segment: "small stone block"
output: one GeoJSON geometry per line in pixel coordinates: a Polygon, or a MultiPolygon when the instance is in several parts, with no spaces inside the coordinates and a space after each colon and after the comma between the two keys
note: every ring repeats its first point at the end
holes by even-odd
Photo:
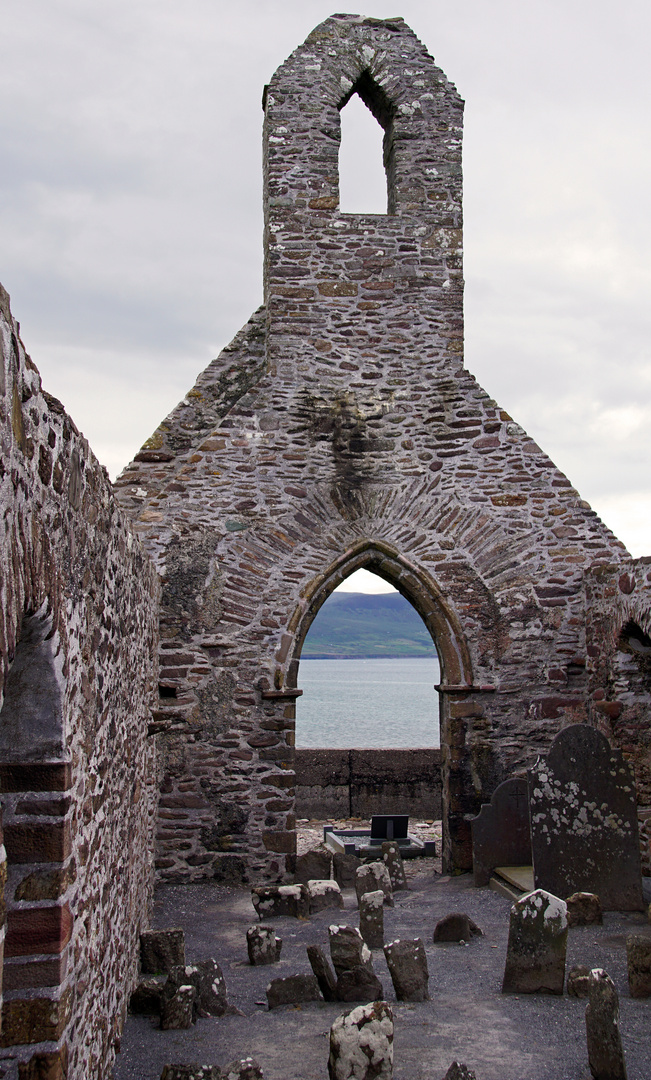
{"type": "Polygon", "coordinates": [[[394,1030],[392,1010],[384,1000],[360,1006],[336,1019],[330,1030],[330,1047],[328,1070],[330,1080],[393,1080],[393,1038],[394,1030]]]}
{"type": "Polygon", "coordinates": [[[322,994],[325,1001],[337,1001],[337,996],[336,987],[337,981],[331,966],[323,951],[322,947],[317,945],[308,945],[307,950],[308,958],[322,994]]]}
{"type": "Polygon", "coordinates": [[[603,920],[601,903],[597,894],[585,892],[577,892],[566,898],[568,923],[570,927],[585,925],[602,924],[603,920]]]}
{"type": "Polygon", "coordinates": [[[343,908],[344,902],[339,885],[334,881],[323,879],[310,879],[307,884],[310,906],[310,915],[328,908],[343,908]]]}
{"type": "Polygon", "coordinates": [[[221,1080],[264,1080],[263,1071],[259,1063],[255,1059],[247,1058],[246,1059],[236,1060],[223,1067],[221,1074],[221,1080]]]}
{"type": "Polygon", "coordinates": [[[466,1065],[455,1061],[451,1065],[442,1080],[477,1080],[476,1074],[469,1069],[466,1065]]]}
{"type": "Polygon", "coordinates": [[[358,966],[342,972],[338,977],[336,987],[337,999],[343,1002],[368,1001],[379,1000],[383,998],[383,989],[380,981],[373,971],[363,966],[358,966]]]}
{"type": "Polygon", "coordinates": [[[252,902],[255,910],[260,919],[275,917],[298,917],[306,918],[309,914],[309,896],[306,885],[301,884],[286,886],[258,886],[251,890],[252,902]]]}
{"type": "Polygon", "coordinates": [[[164,984],[164,979],[160,977],[150,977],[140,980],[129,1000],[129,1012],[133,1015],[160,1015],[161,1007],[161,1000],[164,984]]]}
{"type": "Polygon", "coordinates": [[[603,969],[593,969],[589,976],[589,1002],[586,1009],[586,1031],[589,1066],[594,1080],[628,1080],[619,1027],[619,1005],[617,992],[611,979],[603,969]]]}
{"type": "Polygon", "coordinates": [[[298,1004],[310,1001],[321,1000],[321,995],[317,981],[314,975],[298,974],[273,980],[266,988],[266,994],[270,1010],[283,1005],[292,1004],[298,1004]]]}
{"type": "Polygon", "coordinates": [[[437,922],[433,934],[433,943],[469,941],[474,936],[482,936],[482,931],[466,913],[452,913],[437,922]]]}
{"type": "Polygon", "coordinates": [[[369,948],[382,948],[384,944],[384,895],[381,889],[373,892],[363,894],[360,899],[360,913],[359,917],[360,923],[359,929],[362,937],[369,948]]]}
{"type": "Polygon", "coordinates": [[[545,993],[562,995],[564,986],[567,939],[567,926],[566,905],[564,901],[543,890],[538,889],[522,897],[514,903],[511,909],[507,955],[502,989],[502,993],[545,993]]]}
{"type": "Polygon", "coordinates": [[[399,845],[396,841],[389,840],[382,843],[382,859],[388,869],[393,892],[408,889],[402,857],[399,845]]]}
{"type": "Polygon", "coordinates": [[[295,883],[308,884],[309,880],[316,879],[321,880],[330,879],[333,859],[331,853],[317,850],[310,850],[296,857],[296,862],[294,876],[295,883]]]}
{"type": "Polygon", "coordinates": [[[217,1066],[201,1066],[197,1064],[166,1064],[163,1069],[160,1080],[222,1080],[222,1070],[217,1066]]]}
{"type": "Polygon", "coordinates": [[[347,888],[355,888],[356,871],[361,864],[359,858],[351,854],[335,853],[333,859],[333,868],[334,878],[342,889],[347,888]]]}
{"type": "Polygon", "coordinates": [[[644,998],[651,997],[651,938],[644,935],[629,935],[626,940],[628,978],[631,997],[636,998],[644,998]]]}
{"type": "Polygon", "coordinates": [[[167,974],[175,967],[185,965],[184,931],[178,927],[162,930],[152,930],[144,931],[140,936],[140,956],[142,973],[146,975],[154,975],[167,974]]]}
{"type": "Polygon", "coordinates": [[[248,956],[250,964],[254,966],[261,966],[275,963],[279,960],[282,947],[282,939],[276,937],[275,930],[271,927],[260,925],[253,925],[247,929],[246,935],[248,956]]]}
{"type": "Polygon", "coordinates": [[[356,872],[355,886],[358,903],[364,893],[376,891],[380,888],[384,895],[384,905],[394,907],[393,893],[389,871],[383,862],[377,861],[361,865],[356,872]]]}
{"type": "Polygon", "coordinates": [[[196,992],[195,987],[189,984],[180,986],[176,992],[168,995],[164,992],[161,998],[161,1030],[180,1029],[189,1029],[194,1021],[196,992]]]}
{"type": "Polygon", "coordinates": [[[568,996],[572,996],[578,998],[587,998],[589,995],[589,983],[590,969],[582,965],[576,965],[571,968],[567,977],[567,990],[568,996]]]}
{"type": "Polygon", "coordinates": [[[428,986],[428,968],[425,950],[422,938],[411,940],[397,940],[384,946],[384,952],[396,995],[397,1001],[424,1001],[429,1000],[428,986]]]}

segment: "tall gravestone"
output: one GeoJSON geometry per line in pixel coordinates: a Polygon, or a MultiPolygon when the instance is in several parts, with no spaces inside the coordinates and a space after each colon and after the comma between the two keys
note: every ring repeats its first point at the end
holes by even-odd
{"type": "Polygon", "coordinates": [[[603,910],[643,910],[643,901],[635,783],[632,772],[619,750],[613,750],[604,735],[587,724],[578,724],[565,729],[557,735],[546,759],[540,758],[529,772],[531,831],[535,886],[565,898],[576,892],[590,892],[599,895],[603,910]]]}
{"type": "Polygon", "coordinates": [[[487,885],[494,869],[499,866],[519,866],[531,864],[531,844],[527,780],[523,777],[515,777],[505,781],[496,788],[489,804],[483,805],[478,816],[472,820],[473,870],[475,886],[487,885]]]}

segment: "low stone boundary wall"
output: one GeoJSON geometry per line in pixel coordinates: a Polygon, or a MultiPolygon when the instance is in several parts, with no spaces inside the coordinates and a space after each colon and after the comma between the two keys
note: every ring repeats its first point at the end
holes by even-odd
{"type": "Polygon", "coordinates": [[[296,811],[298,817],[317,819],[350,817],[369,818],[375,813],[409,813],[412,817],[427,820],[441,818],[441,751],[437,748],[391,749],[318,749],[296,749],[295,767],[296,775],[296,811]]]}

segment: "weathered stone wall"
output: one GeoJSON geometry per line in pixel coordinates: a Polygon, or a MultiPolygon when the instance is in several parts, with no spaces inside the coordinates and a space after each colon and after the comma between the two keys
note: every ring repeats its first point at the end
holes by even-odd
{"type": "Polygon", "coordinates": [[[643,874],[651,876],[651,558],[642,558],[614,566],[596,568],[588,573],[586,584],[588,617],[587,630],[587,648],[589,683],[589,704],[591,720],[623,754],[633,768],[637,788],[643,874]]]}
{"type": "Polygon", "coordinates": [[[167,880],[276,876],[291,872],[294,848],[294,709],[301,644],[323,600],[349,573],[363,565],[388,579],[414,604],[435,638],[442,664],[441,731],[444,856],[448,868],[471,866],[469,819],[503,779],[528,765],[565,723],[589,720],[584,573],[591,565],[617,564],[627,552],[535,442],[492,400],[463,365],[461,153],[462,103],[455,89],[403,21],[336,16],[321,24],[276,73],[265,93],[265,304],[150,439],[119,481],[119,496],[163,575],[160,708],[166,756],[161,804],[158,867],[167,880]],[[338,212],[339,110],[356,91],[383,125],[390,211],[387,215],[349,215],[338,212]]]}
{"type": "Polygon", "coordinates": [[[117,506],[107,476],[59,402],[43,390],[37,369],[26,354],[4,290],[0,289],[0,431],[0,503],[2,507],[0,551],[0,776],[8,866],[5,894],[7,909],[0,1065],[8,1079],[17,1077],[18,1063],[36,1058],[29,1075],[58,1077],[67,1059],[69,1080],[104,1080],[109,1074],[136,969],[138,936],[149,915],[153,877],[153,833],[158,783],[154,742],[148,734],[152,690],[156,679],[158,582],[151,563],[117,506]]]}
{"type": "Polygon", "coordinates": [[[441,816],[441,753],[439,749],[427,748],[397,749],[312,749],[302,748],[295,750],[296,797],[296,813],[298,818],[322,819],[346,817],[368,819],[374,814],[408,813],[413,819],[438,820],[441,816]]]}

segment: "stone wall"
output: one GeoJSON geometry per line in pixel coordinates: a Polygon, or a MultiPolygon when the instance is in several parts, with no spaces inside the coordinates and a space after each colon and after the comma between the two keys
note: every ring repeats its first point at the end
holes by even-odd
{"type": "Polygon", "coordinates": [[[295,847],[294,706],[302,641],[322,602],[349,573],[363,566],[388,579],[413,603],[433,635],[441,660],[441,733],[444,860],[448,869],[471,867],[470,820],[500,781],[530,764],[565,723],[591,720],[586,645],[586,570],[627,560],[627,552],[532,438],[479,386],[463,363],[461,152],[462,102],[453,86],[403,21],[334,16],[316,29],[274,75],[264,95],[265,304],[152,436],[119,480],[119,496],[162,574],[160,722],[165,755],[157,867],[166,880],[281,878],[292,870],[295,847]],[[340,214],[338,207],[339,109],[357,91],[384,128],[389,210],[387,215],[340,214]]]}
{"type": "Polygon", "coordinates": [[[296,804],[296,817],[322,820],[352,817],[367,820],[374,814],[401,813],[422,820],[439,820],[441,816],[441,750],[428,748],[400,749],[320,749],[299,749],[295,750],[296,804]]]}
{"type": "Polygon", "coordinates": [[[25,352],[17,323],[11,319],[8,296],[0,287],[0,439],[0,530],[0,775],[8,869],[4,894],[7,908],[0,1064],[3,1077],[16,1078],[19,1062],[33,1062],[20,1076],[102,1080],[109,1075],[136,969],[139,930],[147,924],[152,895],[153,828],[158,790],[155,749],[149,734],[151,695],[156,683],[158,583],[151,563],[116,504],[109,479],[60,403],[43,390],[38,371],[25,352]]]}

